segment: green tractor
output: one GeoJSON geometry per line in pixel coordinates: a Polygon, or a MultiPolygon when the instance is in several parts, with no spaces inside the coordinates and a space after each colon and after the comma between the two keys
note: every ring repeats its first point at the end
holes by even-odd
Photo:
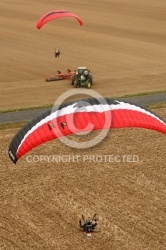
{"type": "Polygon", "coordinates": [[[85,67],[79,67],[76,72],[76,74],[72,76],[72,83],[70,84],[74,85],[75,88],[83,87],[87,88],[91,88],[91,87],[93,83],[93,79],[91,73],[90,75],[90,70],[89,70],[85,67]]]}

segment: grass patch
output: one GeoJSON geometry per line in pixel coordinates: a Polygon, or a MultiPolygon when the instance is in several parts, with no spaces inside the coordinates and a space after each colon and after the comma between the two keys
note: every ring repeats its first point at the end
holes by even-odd
{"type": "Polygon", "coordinates": [[[135,94],[129,94],[121,96],[115,97],[116,98],[127,98],[132,97],[143,96],[150,95],[159,94],[166,93],[166,90],[164,90],[162,91],[148,92],[139,93],[135,94]]]}
{"type": "Polygon", "coordinates": [[[12,123],[0,124],[0,130],[11,129],[16,128],[20,128],[26,125],[28,122],[16,122],[12,123]]]}
{"type": "Polygon", "coordinates": [[[166,102],[161,102],[159,103],[148,105],[145,106],[152,109],[157,109],[166,108],[166,102]]]}
{"type": "Polygon", "coordinates": [[[54,105],[53,104],[49,104],[47,105],[36,106],[30,107],[18,108],[14,109],[0,110],[0,113],[6,113],[11,112],[24,111],[33,110],[45,108],[50,108],[54,105]]]}

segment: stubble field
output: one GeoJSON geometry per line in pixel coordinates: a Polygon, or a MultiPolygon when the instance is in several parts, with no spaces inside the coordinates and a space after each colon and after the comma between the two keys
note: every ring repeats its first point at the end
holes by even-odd
{"type": "MultiPolygon", "coordinates": [[[[20,159],[16,166],[12,164],[7,154],[8,147],[12,138],[19,128],[11,128],[4,130],[0,130],[0,149],[1,153],[0,168],[1,175],[0,188],[0,249],[12,250],[23,249],[54,249],[58,250],[77,249],[127,249],[137,249],[162,250],[166,249],[166,226],[165,222],[166,214],[166,150],[165,135],[149,130],[135,128],[112,130],[102,142],[93,148],[85,151],[69,148],[57,140],[50,142],[35,149],[20,159]],[[98,226],[91,239],[87,239],[84,234],[79,230],[78,221],[82,214],[91,218],[95,212],[98,217],[98,226]],[[60,162],[50,161],[38,161],[40,155],[61,157],[65,160],[60,162]],[[67,162],[63,156],[70,157],[75,157],[73,161],[67,162]],[[106,161],[103,156],[111,156],[106,161]]],[[[45,83],[45,77],[54,74],[57,69],[64,71],[68,68],[74,69],[85,65],[90,68],[94,76],[94,82],[93,89],[105,96],[120,96],[124,95],[165,90],[166,82],[166,65],[165,31],[166,18],[165,13],[166,3],[161,0],[155,1],[143,0],[139,1],[129,0],[124,1],[120,0],[86,1],[41,1],[1,0],[1,8],[0,25],[1,37],[0,106],[0,110],[30,107],[52,104],[58,96],[68,90],[73,88],[68,81],[45,83]],[[81,28],[74,19],[60,19],[44,26],[41,30],[37,30],[35,26],[38,19],[42,14],[53,9],[68,9],[78,14],[84,20],[84,24],[81,28]],[[60,47],[62,53],[60,58],[54,59],[54,49],[60,47]]],[[[166,108],[152,110],[166,119],[166,108]]],[[[90,139],[94,134],[85,138],[90,139]]]]}

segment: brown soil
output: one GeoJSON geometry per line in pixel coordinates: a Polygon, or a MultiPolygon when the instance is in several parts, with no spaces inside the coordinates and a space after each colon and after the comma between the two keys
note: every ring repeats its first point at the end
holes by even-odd
{"type": "Polygon", "coordinates": [[[28,2],[21,0],[17,0],[7,1],[1,0],[1,12],[4,13],[0,16],[1,50],[0,90],[1,88],[0,110],[4,110],[14,108],[38,106],[46,104],[52,104],[58,96],[67,90],[73,89],[69,81],[65,81],[46,83],[45,78],[50,75],[54,75],[58,68],[65,73],[67,68],[75,69],[79,66],[87,66],[91,71],[94,77],[94,84],[93,89],[105,96],[116,96],[153,91],[158,91],[165,90],[166,82],[166,49],[165,44],[166,36],[164,31],[166,18],[164,11],[166,4],[163,0],[154,1],[142,0],[136,3],[130,0],[126,0],[125,3],[121,0],[96,0],[94,4],[86,0],[82,1],[56,1],[56,3],[51,1],[39,1],[29,0],[28,2]],[[78,14],[84,20],[84,24],[81,28],[74,18],[60,19],[48,23],[39,30],[36,27],[36,22],[41,15],[56,8],[61,9],[68,9],[78,14]],[[60,48],[62,53],[60,57],[55,59],[54,54],[55,48],[60,48]]]}
{"type": "MultiPolygon", "coordinates": [[[[16,166],[12,164],[7,154],[8,148],[12,138],[18,129],[0,130],[1,152],[0,171],[1,175],[0,190],[0,249],[10,250],[54,249],[58,250],[77,249],[99,249],[104,250],[131,249],[166,250],[166,226],[165,222],[166,214],[166,153],[165,135],[153,131],[142,129],[121,129],[111,131],[104,141],[93,148],[85,151],[69,148],[57,140],[45,144],[33,150],[19,160],[16,166]],[[79,230],[78,221],[82,214],[92,217],[95,212],[98,217],[98,227],[91,239],[87,239],[83,233],[79,230]],[[37,161],[40,155],[53,156],[78,157],[78,161],[73,162],[37,161]],[[135,162],[131,162],[131,158],[126,158],[126,155],[131,156],[135,155],[135,162]],[[101,158],[110,155],[110,162],[101,158]],[[94,155],[95,159],[90,159],[90,155],[94,155]],[[84,156],[89,157],[87,161],[84,156]]],[[[44,81],[45,77],[54,73],[57,68],[65,71],[68,67],[74,69],[81,65],[89,67],[94,76],[95,81],[93,89],[103,95],[115,96],[134,93],[165,90],[166,70],[165,24],[166,18],[164,10],[166,3],[161,0],[156,1],[142,0],[136,2],[129,0],[124,1],[120,0],[96,0],[94,5],[89,1],[45,1],[1,0],[0,30],[1,34],[1,57],[0,86],[1,90],[0,109],[18,108],[53,103],[59,95],[72,88],[68,81],[48,83],[44,81]],[[84,22],[84,26],[80,28],[75,20],[66,20],[62,19],[44,26],[41,30],[37,30],[35,26],[38,19],[42,14],[53,9],[69,9],[81,16],[84,22]],[[61,47],[62,53],[60,58],[54,59],[54,49],[61,47]]],[[[166,117],[166,108],[154,110],[162,117],[166,117]]],[[[94,133],[85,138],[90,138],[94,133]]]]}

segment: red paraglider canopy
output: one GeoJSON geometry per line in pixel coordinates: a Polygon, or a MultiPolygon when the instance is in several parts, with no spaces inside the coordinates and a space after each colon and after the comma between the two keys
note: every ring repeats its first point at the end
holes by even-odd
{"type": "Polygon", "coordinates": [[[47,13],[42,16],[37,22],[36,27],[39,29],[45,24],[48,22],[58,18],[68,17],[72,17],[76,18],[80,25],[81,27],[83,24],[83,23],[81,19],[75,14],[66,10],[54,10],[52,11],[47,13]]]}

